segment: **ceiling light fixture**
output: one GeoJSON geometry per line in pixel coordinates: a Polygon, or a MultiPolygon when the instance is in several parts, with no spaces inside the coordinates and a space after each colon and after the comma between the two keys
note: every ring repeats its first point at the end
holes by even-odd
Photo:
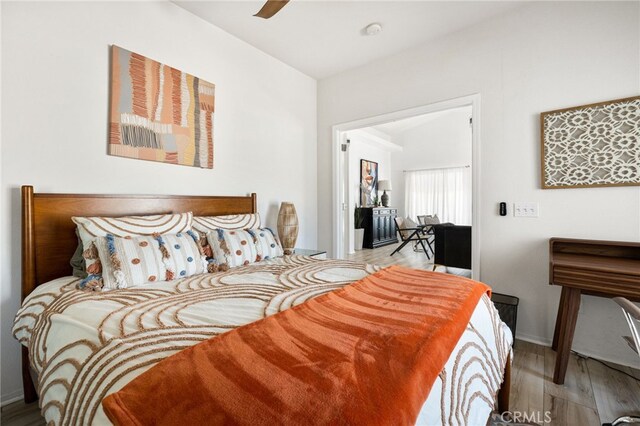
{"type": "Polygon", "coordinates": [[[382,30],[382,25],[379,23],[371,23],[365,27],[364,31],[367,36],[371,36],[379,34],[382,30]]]}

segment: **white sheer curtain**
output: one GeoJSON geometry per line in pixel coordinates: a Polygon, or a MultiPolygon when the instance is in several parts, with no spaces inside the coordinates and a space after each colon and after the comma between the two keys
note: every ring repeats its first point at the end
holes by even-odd
{"type": "Polygon", "coordinates": [[[458,167],[418,171],[405,171],[405,210],[408,216],[414,220],[420,215],[430,215],[437,214],[441,222],[449,222],[459,225],[472,225],[472,191],[471,168],[467,167],[458,167]]]}

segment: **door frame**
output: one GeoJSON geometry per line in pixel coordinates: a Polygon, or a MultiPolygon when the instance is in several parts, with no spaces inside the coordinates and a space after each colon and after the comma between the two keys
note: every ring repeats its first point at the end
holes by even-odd
{"type": "Polygon", "coordinates": [[[343,162],[341,167],[342,152],[341,147],[344,140],[344,133],[360,128],[373,126],[425,114],[467,106],[472,106],[472,278],[480,281],[481,239],[480,225],[481,185],[481,129],[480,125],[481,109],[481,102],[480,93],[437,102],[422,106],[397,111],[357,120],[339,124],[332,126],[332,168],[333,172],[332,199],[333,209],[332,228],[333,258],[343,258],[346,252],[344,230],[349,226],[352,215],[348,204],[350,187],[344,183],[347,178],[343,162]]]}

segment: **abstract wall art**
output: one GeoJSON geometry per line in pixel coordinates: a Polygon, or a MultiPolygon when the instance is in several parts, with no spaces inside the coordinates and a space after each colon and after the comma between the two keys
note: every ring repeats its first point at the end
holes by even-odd
{"type": "Polygon", "coordinates": [[[110,123],[108,151],[110,155],[205,168],[213,168],[214,156],[214,144],[213,125],[215,97],[215,85],[176,69],[114,45],[112,51],[110,123]]]}
{"type": "Polygon", "coordinates": [[[378,163],[369,160],[361,159],[360,178],[360,184],[361,206],[365,207],[374,205],[374,200],[377,199],[378,177],[378,163]]]}
{"type": "Polygon", "coordinates": [[[584,187],[640,185],[640,96],[541,113],[542,185],[543,189],[584,187]]]}

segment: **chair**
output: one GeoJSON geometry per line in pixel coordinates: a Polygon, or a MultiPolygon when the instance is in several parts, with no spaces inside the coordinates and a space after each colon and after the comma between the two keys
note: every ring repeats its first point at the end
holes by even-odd
{"type": "MultiPolygon", "coordinates": [[[[429,236],[431,236],[430,240],[433,245],[435,239],[435,235],[433,226],[441,223],[439,218],[437,214],[433,215],[418,215],[417,217],[419,224],[423,226],[424,232],[429,236]]],[[[434,256],[435,252],[433,249],[432,245],[430,244],[431,251],[434,256]]]]}
{"type": "Polygon", "coordinates": [[[427,249],[427,247],[433,252],[433,248],[429,240],[429,236],[425,233],[423,225],[414,227],[412,226],[407,227],[406,219],[395,217],[394,220],[396,224],[396,229],[401,240],[402,244],[391,253],[391,256],[398,252],[408,244],[412,242],[419,244],[427,257],[427,259],[431,259],[430,255],[427,249]],[[427,246],[424,243],[426,242],[427,246]]]}
{"type": "Polygon", "coordinates": [[[621,297],[617,297],[612,299],[619,304],[628,323],[631,331],[632,336],[623,336],[623,338],[631,348],[633,350],[640,356],[640,334],[637,325],[640,321],[640,307],[639,307],[627,299],[621,297]]]}
{"type": "Polygon", "coordinates": [[[439,218],[437,214],[433,214],[435,215],[418,215],[417,218],[419,223],[423,225],[431,227],[433,225],[439,224],[441,223],[439,218]]]}
{"type": "MultiPolygon", "coordinates": [[[[640,321],[640,307],[639,307],[627,299],[620,297],[616,297],[612,299],[622,308],[623,313],[631,331],[631,336],[623,336],[623,338],[631,348],[633,350],[640,355],[640,334],[638,330],[638,324],[640,321]]],[[[640,423],[640,416],[630,415],[619,417],[611,423],[604,423],[603,426],[615,426],[625,424],[636,424],[640,423]]]]}

